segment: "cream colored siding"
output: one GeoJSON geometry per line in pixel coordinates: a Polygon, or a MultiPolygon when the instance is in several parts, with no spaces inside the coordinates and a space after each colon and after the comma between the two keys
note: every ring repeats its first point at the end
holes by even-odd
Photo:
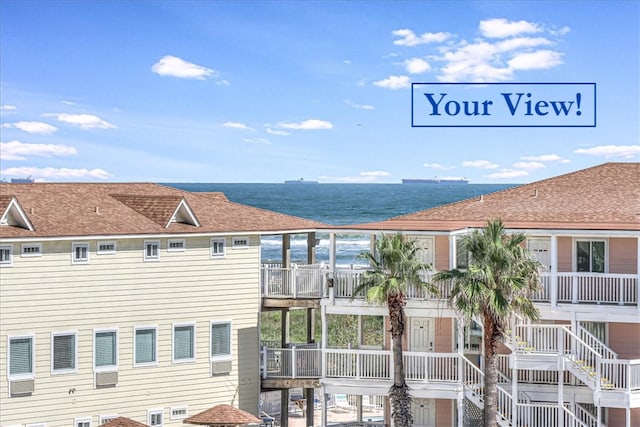
{"type": "Polygon", "coordinates": [[[225,258],[210,259],[210,237],[186,238],[186,250],[181,252],[167,251],[167,238],[116,240],[115,254],[96,255],[97,241],[90,241],[89,262],[85,264],[72,264],[72,242],[42,242],[42,257],[14,257],[13,266],[1,269],[0,317],[2,328],[0,339],[0,399],[3,403],[0,425],[46,422],[48,427],[72,425],[75,417],[92,415],[93,425],[98,425],[98,414],[117,414],[146,422],[148,409],[164,408],[164,425],[182,425],[181,421],[170,421],[170,407],[188,406],[190,416],[219,403],[235,404],[255,414],[258,406],[258,335],[260,242],[258,237],[250,237],[250,247],[234,250],[228,237],[225,258]],[[36,353],[35,391],[31,397],[9,397],[6,372],[7,335],[18,335],[35,333],[36,353]],[[113,388],[94,389],[94,329],[118,328],[118,385],[113,388]],[[210,321],[232,321],[232,372],[227,375],[211,376],[210,355],[210,321]],[[51,332],[77,330],[77,373],[51,375],[51,332]],[[196,326],[196,359],[194,363],[172,364],[172,324],[191,322],[196,326]],[[134,327],[157,325],[158,366],[134,367],[134,327]],[[160,261],[144,262],[144,240],[160,240],[160,261]]]}

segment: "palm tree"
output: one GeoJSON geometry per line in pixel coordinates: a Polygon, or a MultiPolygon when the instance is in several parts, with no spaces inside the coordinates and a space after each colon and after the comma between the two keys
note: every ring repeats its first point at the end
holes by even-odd
{"type": "Polygon", "coordinates": [[[467,320],[475,318],[483,321],[484,339],[484,426],[497,426],[497,355],[497,345],[505,336],[510,317],[517,314],[525,318],[534,320],[539,317],[539,312],[528,297],[538,289],[540,265],[524,247],[526,236],[522,233],[506,234],[501,219],[496,219],[488,222],[482,230],[476,230],[461,238],[461,249],[467,251],[469,263],[467,269],[463,271],[457,269],[438,272],[434,277],[435,282],[451,280],[453,284],[450,299],[451,306],[467,320]]]}
{"type": "Polygon", "coordinates": [[[390,319],[394,373],[394,383],[389,392],[391,403],[393,420],[396,427],[412,426],[411,399],[405,379],[402,351],[402,340],[405,328],[404,307],[406,303],[406,292],[409,285],[413,285],[431,292],[435,293],[435,287],[425,282],[421,274],[429,270],[431,266],[422,262],[418,256],[419,249],[413,240],[406,239],[400,232],[392,236],[383,235],[375,243],[375,253],[365,252],[361,253],[360,257],[368,261],[371,268],[363,274],[361,283],[355,290],[355,295],[367,289],[366,298],[370,302],[387,305],[390,319]]]}

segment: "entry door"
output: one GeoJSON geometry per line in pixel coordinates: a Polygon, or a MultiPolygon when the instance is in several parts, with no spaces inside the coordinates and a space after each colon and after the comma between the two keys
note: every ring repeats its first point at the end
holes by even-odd
{"type": "Polygon", "coordinates": [[[413,399],[412,403],[413,423],[413,427],[435,427],[435,404],[433,399],[413,399]]]}
{"type": "Polygon", "coordinates": [[[551,271],[551,266],[550,239],[548,238],[532,238],[527,241],[527,246],[528,250],[532,253],[536,260],[540,262],[543,266],[545,271],[551,271]]]}
{"type": "Polygon", "coordinates": [[[431,265],[433,268],[434,262],[434,239],[431,237],[415,237],[416,246],[419,249],[418,254],[419,260],[423,263],[431,265]]]}
{"type": "Polygon", "coordinates": [[[434,352],[434,318],[425,318],[415,317],[411,319],[411,325],[410,329],[411,331],[409,347],[410,351],[419,352],[434,352]]]}

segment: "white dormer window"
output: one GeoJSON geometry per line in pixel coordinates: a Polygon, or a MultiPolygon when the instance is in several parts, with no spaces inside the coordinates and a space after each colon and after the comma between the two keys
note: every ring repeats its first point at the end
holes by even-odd
{"type": "Polygon", "coordinates": [[[144,241],[144,261],[159,261],[159,256],[160,242],[158,241],[144,241]]]}
{"type": "Polygon", "coordinates": [[[96,252],[98,255],[111,254],[115,254],[116,252],[116,243],[112,241],[105,241],[101,242],[98,242],[96,248],[96,252]]]}
{"type": "Polygon", "coordinates": [[[4,245],[0,246],[0,267],[10,266],[12,265],[13,257],[13,246],[11,245],[4,245]]]}
{"type": "Polygon", "coordinates": [[[89,262],[89,243],[72,243],[72,263],[76,264],[87,263],[89,262]]]}
{"type": "Polygon", "coordinates": [[[245,248],[249,247],[249,238],[247,237],[234,237],[232,241],[233,248],[245,248]]]}
{"type": "Polygon", "coordinates": [[[180,252],[185,251],[185,247],[186,247],[184,239],[169,239],[167,245],[167,251],[172,252],[180,252]]]}
{"type": "Polygon", "coordinates": [[[22,248],[21,256],[24,257],[30,257],[41,256],[42,254],[42,244],[40,243],[30,243],[26,244],[22,244],[21,250],[22,248]]]}

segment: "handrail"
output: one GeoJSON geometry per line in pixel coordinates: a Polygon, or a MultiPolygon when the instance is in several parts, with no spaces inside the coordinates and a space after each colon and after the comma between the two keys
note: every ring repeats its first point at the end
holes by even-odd
{"type": "MultiPolygon", "coordinates": [[[[618,354],[611,349],[597,337],[582,326],[578,324],[578,331],[582,339],[583,334],[587,338],[583,341],[590,341],[594,343],[603,350],[602,356],[607,359],[618,359],[618,354]]],[[[591,346],[595,348],[595,345],[590,344],[591,346]]]]}

